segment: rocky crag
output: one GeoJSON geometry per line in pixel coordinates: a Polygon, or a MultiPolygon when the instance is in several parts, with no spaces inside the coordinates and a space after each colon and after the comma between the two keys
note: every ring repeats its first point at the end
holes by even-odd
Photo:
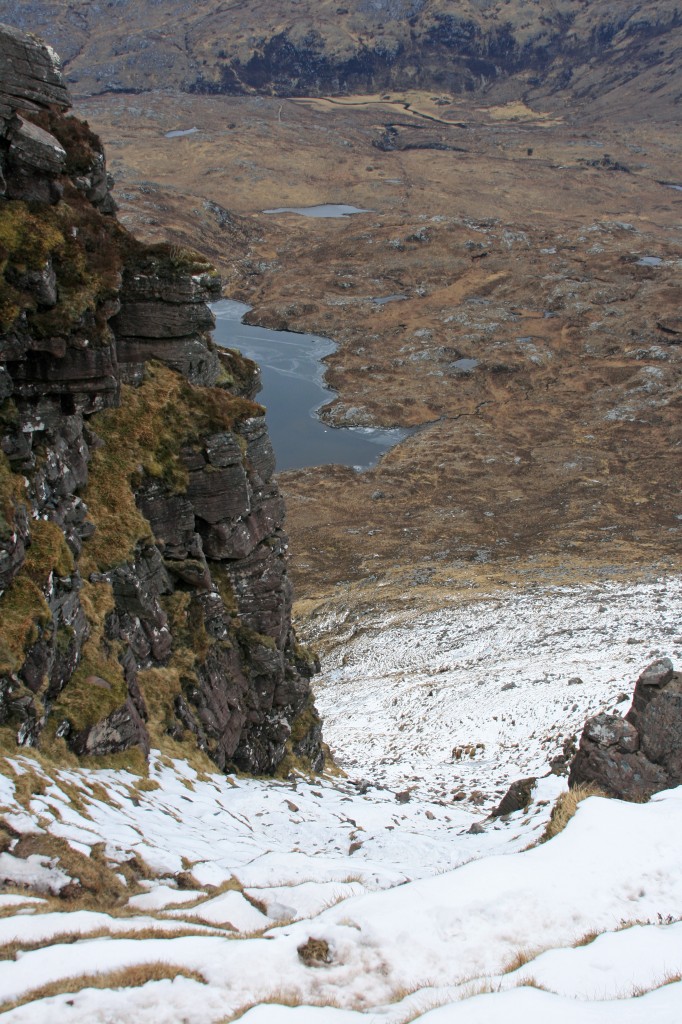
{"type": "Polygon", "coordinates": [[[661,658],[648,666],[636,681],[632,705],[625,717],[616,714],[602,713],[587,720],[569,776],[569,786],[585,783],[597,784],[608,795],[631,801],[645,801],[654,793],[682,784],[682,673],[676,672],[670,658],[661,658]]]}
{"type": "Polygon", "coordinates": [[[253,400],[258,368],[237,354],[216,350],[211,337],[212,315],[206,301],[221,295],[216,272],[195,253],[163,245],[142,246],[117,223],[102,146],[86,124],[66,114],[70,104],[56,54],[31,36],[0,26],[0,579],[0,730],[5,746],[36,746],[51,756],[70,758],[123,754],[126,764],[159,743],[170,751],[201,748],[221,768],[270,773],[300,756],[317,768],[322,763],[320,725],[308,685],[316,660],[297,644],[291,625],[282,499],[273,480],[274,460],[261,409],[253,400]]]}
{"type": "Polygon", "coordinates": [[[553,95],[564,92],[583,102],[639,77],[643,90],[674,97],[679,91],[678,56],[682,12],[676,0],[651,0],[646,4],[626,4],[619,0],[554,0],[550,4],[521,0],[391,0],[297,0],[273,0],[268,5],[236,4],[222,5],[200,0],[190,6],[177,0],[161,4],[141,4],[128,0],[107,4],[56,5],[42,0],[0,0],[0,17],[39,31],[64,54],[69,80],[79,95],[175,88],[193,92],[240,94],[262,93],[286,96],[421,89],[466,93],[512,88],[513,94],[553,95]]]}

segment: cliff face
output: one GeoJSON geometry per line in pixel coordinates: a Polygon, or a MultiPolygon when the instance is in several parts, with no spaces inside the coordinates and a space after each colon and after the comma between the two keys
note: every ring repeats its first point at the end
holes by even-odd
{"type": "Polygon", "coordinates": [[[297,645],[291,626],[282,499],[273,480],[274,460],[261,409],[251,399],[258,368],[236,354],[217,351],[211,337],[212,315],[206,301],[220,296],[220,282],[214,270],[194,253],[167,246],[143,247],[118,225],[101,145],[85,124],[65,114],[70,104],[55,54],[32,37],[0,25],[0,483],[0,733],[5,744],[36,745],[55,755],[97,756],[164,743],[171,752],[183,741],[206,751],[219,767],[271,773],[289,756],[300,756],[321,767],[320,724],[308,685],[316,660],[297,645]]]}
{"type": "Polygon", "coordinates": [[[143,4],[128,0],[108,4],[80,3],[76,14],[71,5],[35,0],[0,0],[0,17],[39,31],[59,48],[67,62],[68,78],[80,95],[175,88],[195,92],[244,94],[259,91],[283,96],[416,89],[476,92],[516,79],[512,91],[549,96],[565,91],[578,100],[590,99],[642,76],[641,90],[665,94],[672,105],[679,90],[678,58],[682,13],[678,0],[650,0],[645,5],[617,0],[554,0],[550,3],[525,0],[363,0],[272,0],[267,4],[223,4],[202,0],[189,5],[178,0],[143,4]]]}

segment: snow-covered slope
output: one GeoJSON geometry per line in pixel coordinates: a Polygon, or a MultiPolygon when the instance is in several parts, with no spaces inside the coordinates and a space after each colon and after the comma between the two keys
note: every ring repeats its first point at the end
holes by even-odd
{"type": "Polygon", "coordinates": [[[5,760],[0,781],[2,816],[15,835],[0,856],[0,872],[10,883],[0,901],[0,1020],[16,1023],[196,1024],[240,1019],[249,1024],[399,1024],[417,1018],[427,1024],[672,1023],[682,1019],[682,789],[659,794],[644,806],[590,797],[556,839],[537,844],[565,778],[547,773],[548,759],[589,712],[615,702],[655,653],[679,655],[680,581],[661,580],[647,584],[538,592],[497,598],[428,616],[371,623],[344,635],[328,658],[319,696],[328,716],[327,734],[350,777],[269,781],[208,775],[156,753],[148,781],[123,771],[45,770],[28,755],[5,760]],[[57,899],[50,893],[67,892],[76,868],[45,854],[17,857],[16,835],[32,834],[37,844],[49,834],[113,868],[124,894],[113,906],[86,910],[83,899],[57,899]],[[504,820],[486,817],[507,781],[530,772],[542,775],[529,808],[504,820]],[[28,875],[41,887],[42,897],[23,895],[28,875]],[[474,757],[451,751],[472,744],[474,757]]]}
{"type": "Polygon", "coordinates": [[[676,576],[636,584],[608,583],[569,587],[539,587],[527,592],[508,592],[424,614],[408,610],[395,615],[357,618],[331,617],[307,626],[309,640],[338,636],[325,659],[315,699],[325,720],[325,736],[337,753],[339,765],[374,782],[450,800],[453,793],[479,791],[482,806],[489,809],[515,778],[546,773],[551,759],[562,751],[564,740],[581,732],[586,717],[600,710],[628,709],[634,682],[645,665],[663,654],[682,659],[682,583],[676,576]]]}

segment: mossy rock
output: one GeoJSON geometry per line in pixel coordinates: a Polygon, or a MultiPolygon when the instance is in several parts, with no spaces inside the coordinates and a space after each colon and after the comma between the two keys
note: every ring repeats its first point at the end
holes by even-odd
{"type": "Polygon", "coordinates": [[[147,363],[146,378],[138,388],[123,386],[120,407],[99,413],[91,418],[91,426],[104,443],[93,455],[90,467],[88,487],[83,495],[97,532],[84,546],[83,557],[90,570],[102,572],[131,559],[137,543],[151,539],[151,528],[138,509],[135,500],[135,489],[146,476],[162,479],[171,491],[182,493],[187,489],[188,475],[180,456],[181,449],[211,433],[234,429],[238,423],[261,412],[261,407],[243,398],[233,396],[218,388],[194,387],[176,372],[157,362],[147,363]]]}
{"type": "Polygon", "coordinates": [[[73,557],[58,526],[50,522],[38,520],[31,523],[30,541],[27,546],[24,562],[11,584],[0,598],[0,672],[5,673],[17,672],[23,663],[25,654],[30,645],[36,641],[43,631],[53,628],[52,614],[45,598],[45,590],[51,573],[64,577],[69,576],[74,570],[73,557]]]}

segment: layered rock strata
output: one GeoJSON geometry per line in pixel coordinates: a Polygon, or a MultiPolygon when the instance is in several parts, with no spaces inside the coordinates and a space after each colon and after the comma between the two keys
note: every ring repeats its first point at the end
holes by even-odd
{"type": "Polygon", "coordinates": [[[656,792],[682,784],[682,673],[676,672],[670,659],[662,658],[648,666],[638,679],[635,687],[632,706],[624,718],[614,714],[602,713],[589,719],[586,723],[569,777],[569,786],[585,783],[595,783],[609,795],[632,801],[644,801],[656,792]]]}
{"type": "Polygon", "coordinates": [[[298,646],[292,628],[282,501],[273,477],[274,460],[261,408],[251,400],[258,369],[238,355],[217,351],[210,336],[213,318],[207,302],[221,294],[217,273],[195,253],[167,246],[143,247],[118,225],[102,148],[86,124],[66,115],[69,104],[56,55],[33,38],[3,26],[0,30],[0,567],[0,728],[4,743],[37,746],[54,755],[99,756],[166,744],[171,751],[199,746],[219,767],[271,773],[288,757],[304,757],[315,767],[322,765],[320,724],[308,686],[316,659],[298,646]]]}
{"type": "Polygon", "coordinates": [[[589,3],[584,0],[457,0],[348,0],[340,7],[335,0],[297,0],[296,4],[273,1],[268,4],[222,4],[201,0],[189,5],[178,0],[141,4],[135,0],[119,0],[110,4],[83,2],[77,7],[38,0],[0,0],[0,19],[17,20],[24,27],[39,27],[68,59],[68,75],[79,95],[176,89],[192,92],[294,96],[424,89],[456,93],[469,92],[515,98],[534,92],[544,97],[567,90],[583,103],[642,75],[642,90],[668,93],[673,106],[682,13],[674,0],[648,0],[647,4],[608,0],[589,3]]]}

